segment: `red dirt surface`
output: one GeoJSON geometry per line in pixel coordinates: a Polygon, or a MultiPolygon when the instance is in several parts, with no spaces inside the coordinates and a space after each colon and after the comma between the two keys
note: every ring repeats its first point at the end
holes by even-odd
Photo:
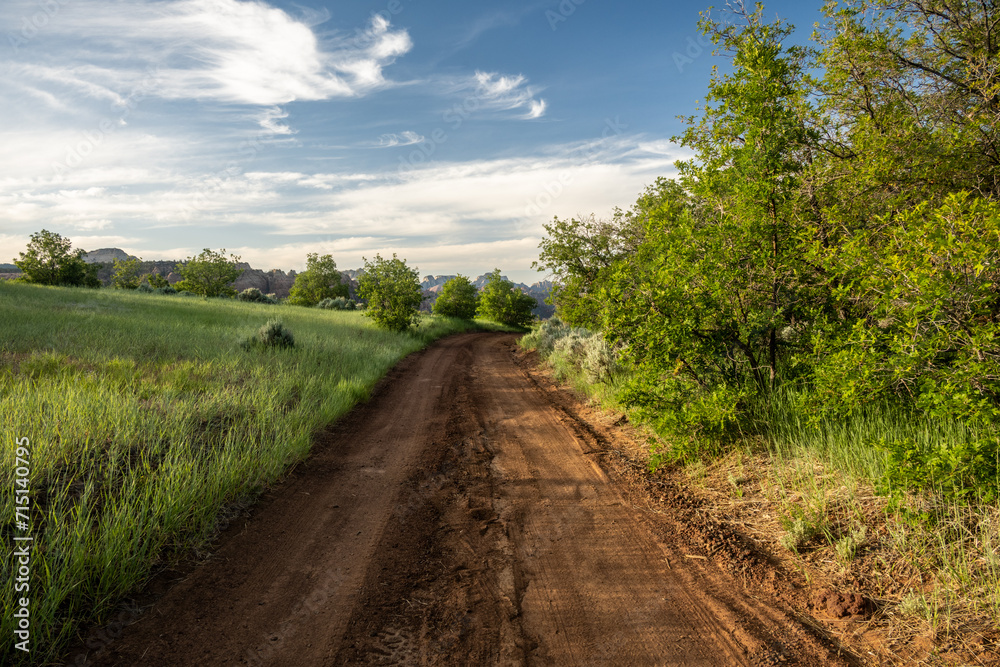
{"type": "MultiPolygon", "coordinates": [[[[214,554],[167,588],[152,607],[118,637],[87,657],[87,663],[107,666],[274,665],[835,665],[856,663],[832,644],[817,626],[760,586],[747,586],[777,576],[732,533],[708,533],[691,510],[674,515],[636,510],[637,497],[670,496],[669,489],[643,489],[614,454],[614,432],[584,418],[569,394],[538,382],[510,334],[465,334],[445,339],[399,364],[366,403],[318,437],[312,456],[263,499],[245,523],[224,533],[214,554]]],[[[682,494],[663,506],[685,509],[682,494]]]]}

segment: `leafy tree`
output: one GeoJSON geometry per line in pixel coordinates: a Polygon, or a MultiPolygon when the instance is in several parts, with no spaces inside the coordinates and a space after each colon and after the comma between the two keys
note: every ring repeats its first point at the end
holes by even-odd
{"type": "Polygon", "coordinates": [[[169,282],[167,278],[156,272],[152,272],[145,275],[144,279],[149,285],[155,289],[162,289],[169,286],[169,282]]]}
{"type": "Polygon", "coordinates": [[[471,320],[475,317],[479,304],[479,293],[474,284],[465,276],[459,275],[444,283],[438,297],[433,306],[433,313],[443,316],[471,320]]]}
{"type": "Polygon", "coordinates": [[[888,480],[997,494],[997,428],[1000,423],[1000,274],[1000,208],[1000,42],[996,38],[997,13],[993,4],[912,0],[846,0],[826,3],[827,29],[815,35],[819,49],[784,46],[792,28],[781,21],[763,22],[761,5],[750,11],[738,0],[730,6],[740,20],[725,26],[705,18],[699,24],[732,63],[731,74],[713,74],[706,106],[678,141],[694,151],[694,159],[678,163],[680,184],[645,195],[629,213],[616,212],[615,224],[555,220],[541,246],[539,265],[555,274],[555,304],[570,322],[601,327],[631,371],[620,399],[672,437],[681,457],[760,429],[766,437],[771,410],[799,409],[803,423],[887,404],[903,418],[956,419],[971,427],[961,440],[930,448],[913,437],[890,437],[880,445],[889,453],[888,480]]]}
{"type": "Polygon", "coordinates": [[[499,269],[495,269],[490,275],[480,295],[480,302],[478,312],[480,316],[509,326],[525,328],[529,326],[533,319],[532,311],[537,305],[535,299],[516,288],[512,282],[502,277],[499,269]]]}
{"type": "Polygon", "coordinates": [[[1000,444],[995,431],[1000,418],[1000,260],[1000,204],[965,192],[948,195],[940,207],[925,202],[902,214],[877,218],[872,230],[855,234],[837,249],[837,261],[856,277],[837,291],[841,300],[866,303],[865,317],[852,318],[843,329],[815,339],[816,355],[809,409],[835,417],[868,408],[873,400],[894,406],[904,415],[918,415],[943,422],[957,420],[972,426],[965,437],[941,447],[930,447],[909,438],[880,443],[889,453],[886,476],[907,485],[938,486],[956,495],[972,492],[996,496],[1000,461],[1000,444]]]}
{"type": "Polygon", "coordinates": [[[33,234],[25,252],[20,253],[20,259],[15,259],[14,263],[23,273],[22,281],[47,285],[57,285],[99,287],[100,283],[97,277],[98,265],[88,264],[83,260],[84,250],[80,248],[73,252],[71,240],[60,235],[43,229],[39,232],[33,234]]]}
{"type": "Polygon", "coordinates": [[[539,260],[532,264],[533,268],[552,273],[554,285],[549,301],[556,305],[559,317],[570,325],[599,328],[604,305],[601,288],[606,282],[615,263],[635,253],[644,238],[646,220],[658,211],[664,201],[673,201],[681,190],[681,186],[673,180],[659,177],[642,195],[629,211],[615,210],[611,220],[601,220],[593,216],[562,220],[556,217],[551,224],[544,225],[547,234],[540,244],[539,260]]]}
{"type": "Polygon", "coordinates": [[[599,294],[600,286],[610,268],[621,256],[620,240],[623,230],[612,221],[596,219],[593,215],[589,217],[573,218],[563,220],[555,217],[551,223],[544,225],[546,235],[540,243],[539,260],[532,264],[533,268],[551,273],[554,280],[550,301],[556,306],[558,316],[564,321],[573,325],[594,327],[600,320],[600,314],[603,307],[599,294]]]}
{"type": "MultiPolygon", "coordinates": [[[[587,282],[590,306],[596,311],[586,318],[603,328],[606,339],[623,350],[623,359],[633,370],[623,401],[638,408],[660,428],[689,436],[697,450],[735,437],[750,424],[745,411],[769,399],[778,383],[804,371],[800,360],[813,354],[809,343],[813,322],[831,306],[830,284],[810,256],[820,229],[807,182],[816,137],[805,50],[781,45],[792,29],[782,22],[764,23],[760,4],[751,12],[738,3],[733,7],[740,21],[725,25],[704,18],[699,26],[732,61],[732,73],[713,75],[701,118],[688,118],[689,129],[677,141],[694,150],[694,159],[677,163],[681,178],[676,182],[662,181],[646,191],[628,214],[619,214],[635,243],[620,243],[615,252],[591,253],[605,264],[587,282]]],[[[593,245],[561,244],[570,259],[589,252],[593,245]]]]}
{"type": "Polygon", "coordinates": [[[307,269],[303,272],[298,274],[289,294],[288,302],[293,305],[314,306],[325,299],[340,297],[347,298],[349,294],[348,286],[341,282],[341,273],[336,269],[336,264],[331,255],[320,256],[316,253],[307,253],[307,269]]]}
{"type": "Polygon", "coordinates": [[[237,278],[243,273],[243,269],[238,267],[240,257],[231,254],[229,260],[225,256],[225,249],[216,252],[206,248],[198,256],[189,258],[177,269],[183,279],[175,285],[176,289],[208,297],[223,296],[233,296],[237,293],[233,286],[237,278]]]}
{"type": "Polygon", "coordinates": [[[114,271],[112,278],[112,284],[115,289],[137,289],[142,279],[139,274],[141,261],[137,259],[120,260],[116,258],[113,265],[114,271]]]}
{"type": "Polygon", "coordinates": [[[811,115],[802,48],[781,46],[793,29],[779,20],[771,24],[762,22],[763,6],[758,4],[754,12],[739,12],[744,23],[724,25],[703,18],[701,27],[719,46],[732,54],[733,73],[712,78],[703,116],[682,135],[681,143],[694,149],[697,159],[678,163],[684,185],[705,202],[709,223],[699,228],[698,239],[702,258],[699,262],[701,298],[710,298],[714,307],[690,334],[713,336],[732,357],[742,358],[742,367],[761,391],[774,387],[787,346],[780,333],[795,322],[806,320],[813,269],[807,262],[805,240],[812,234],[814,215],[801,201],[801,175],[807,164],[807,148],[816,138],[804,120],[811,115]]]}
{"type": "Polygon", "coordinates": [[[419,308],[423,298],[417,271],[406,266],[405,260],[399,260],[394,252],[392,260],[384,259],[377,255],[372,263],[365,259],[364,270],[358,281],[358,295],[368,302],[364,315],[373,319],[378,326],[394,331],[405,331],[415,324],[419,317],[419,308]]]}
{"type": "Polygon", "coordinates": [[[863,297],[873,305],[869,317],[857,319],[841,341],[818,341],[822,357],[816,379],[826,400],[838,407],[857,408],[874,397],[911,396],[918,407],[937,416],[958,416],[985,423],[1000,415],[1000,299],[996,287],[1000,282],[1000,204],[962,193],[948,196],[941,208],[922,203],[878,231],[854,237],[839,249],[839,262],[853,266],[857,281],[839,292],[863,297]],[[871,253],[873,244],[882,247],[881,252],[871,253]],[[870,237],[876,234],[885,237],[874,242],[870,237]]]}
{"type": "Polygon", "coordinates": [[[608,340],[624,346],[624,359],[636,369],[628,401],[645,407],[670,429],[713,438],[727,437],[741,428],[741,410],[757,395],[766,399],[780,378],[787,374],[796,353],[810,354],[803,329],[811,321],[812,309],[823,302],[823,288],[814,286],[814,270],[807,261],[806,243],[813,231],[811,211],[802,205],[803,150],[813,138],[803,119],[807,116],[802,53],[780,46],[791,29],[780,22],[764,24],[760,5],[753,13],[742,13],[743,23],[723,26],[704,18],[700,25],[719,47],[732,53],[733,73],[712,77],[702,118],[693,120],[679,142],[695,150],[695,159],[678,163],[682,183],[662,190],[644,219],[643,243],[616,262],[598,300],[606,303],[603,323],[608,340]]]}
{"type": "Polygon", "coordinates": [[[950,191],[965,190],[996,198],[1000,195],[1000,72],[995,64],[1000,52],[996,36],[997,9],[993,3],[910,0],[849,0],[824,7],[832,28],[824,33],[819,63],[825,71],[821,89],[825,115],[826,152],[831,158],[828,177],[838,181],[837,209],[855,212],[857,221],[864,222],[867,205],[910,206],[930,198],[937,206],[950,191]]]}

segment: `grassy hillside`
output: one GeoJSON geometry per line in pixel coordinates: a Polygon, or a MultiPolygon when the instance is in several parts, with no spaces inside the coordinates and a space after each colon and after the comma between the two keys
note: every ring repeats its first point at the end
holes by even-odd
{"type": "Polygon", "coordinates": [[[121,596],[142,583],[156,564],[187,552],[213,535],[220,509],[251,497],[308,454],[312,434],[366,397],[375,382],[398,360],[436,338],[466,328],[468,323],[426,316],[414,334],[404,335],[375,329],[360,313],[241,303],[237,301],[0,283],[0,457],[0,530],[9,546],[15,536],[31,535],[30,591],[15,593],[16,562],[6,559],[0,596],[3,608],[1,661],[40,664],[55,657],[83,621],[103,621],[121,596]],[[239,343],[275,317],[295,335],[294,349],[244,349],[239,343]],[[30,529],[21,531],[14,520],[17,467],[29,468],[30,529]],[[26,595],[30,600],[30,656],[12,648],[17,600],[26,595]],[[21,460],[16,459],[18,440],[29,439],[21,460]]]}

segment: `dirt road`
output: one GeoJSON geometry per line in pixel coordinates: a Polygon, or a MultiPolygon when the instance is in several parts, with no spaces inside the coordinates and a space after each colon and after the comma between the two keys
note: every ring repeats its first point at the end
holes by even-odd
{"type": "Polygon", "coordinates": [[[250,519],[224,533],[215,555],[169,588],[160,600],[90,663],[111,666],[430,664],[453,665],[673,665],[842,664],[823,640],[772,601],[751,599],[729,574],[657,536],[656,518],[631,507],[601,466],[602,436],[535,382],[518,361],[513,335],[467,334],[445,339],[398,365],[368,403],[319,437],[313,456],[261,502],[250,519]]]}

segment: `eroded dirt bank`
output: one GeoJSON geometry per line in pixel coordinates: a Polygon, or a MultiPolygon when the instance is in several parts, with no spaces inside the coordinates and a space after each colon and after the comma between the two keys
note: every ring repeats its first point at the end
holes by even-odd
{"type": "Polygon", "coordinates": [[[779,601],[746,594],[735,573],[721,569],[678,539],[676,521],[636,510],[616,477],[609,481],[606,460],[610,436],[575,413],[563,395],[538,385],[518,362],[512,335],[470,334],[447,338],[398,366],[372,399],[319,438],[314,455],[266,498],[248,521],[224,535],[216,554],[171,588],[91,664],[109,665],[348,665],[352,664],[531,665],[671,665],[848,664],[824,638],[779,601]]]}

